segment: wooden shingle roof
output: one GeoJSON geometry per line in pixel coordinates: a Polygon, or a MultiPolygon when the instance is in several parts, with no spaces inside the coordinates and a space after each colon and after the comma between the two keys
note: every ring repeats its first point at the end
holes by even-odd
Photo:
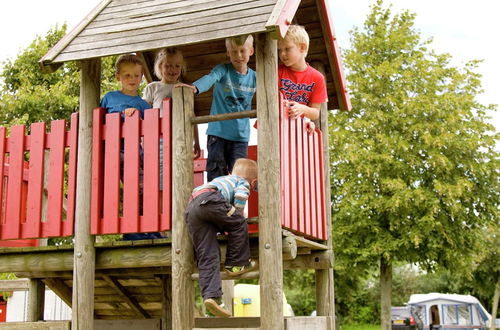
{"type": "MultiPolygon", "coordinates": [[[[71,31],[52,48],[40,61],[41,67],[49,71],[55,69],[64,62],[94,58],[133,52],[140,53],[145,59],[150,71],[147,77],[154,80],[154,75],[151,70],[156,50],[173,46],[179,47],[183,52],[188,69],[185,75],[189,83],[209,72],[216,64],[226,61],[224,38],[245,34],[252,34],[270,32],[280,35],[286,33],[287,26],[291,21],[305,26],[311,38],[308,61],[321,61],[325,64],[330,109],[349,109],[350,107],[340,62],[340,55],[333,36],[333,30],[326,6],[325,0],[103,0],[71,31]]],[[[197,100],[197,113],[202,114],[208,112],[211,96],[209,92],[197,100]]],[[[253,62],[249,65],[254,68],[253,62]]]]}

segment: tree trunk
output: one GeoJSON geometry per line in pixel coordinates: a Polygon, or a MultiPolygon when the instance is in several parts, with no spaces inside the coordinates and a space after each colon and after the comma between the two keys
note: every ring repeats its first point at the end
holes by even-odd
{"type": "Polygon", "coordinates": [[[381,301],[381,315],[380,313],[381,321],[381,330],[391,330],[391,308],[392,286],[392,264],[383,257],[381,257],[380,266],[380,279],[381,301]]]}
{"type": "Polygon", "coordinates": [[[495,321],[497,313],[500,295],[500,279],[499,279],[496,284],[495,289],[492,307],[491,315],[492,317],[490,326],[490,330],[495,330],[495,321]]]}

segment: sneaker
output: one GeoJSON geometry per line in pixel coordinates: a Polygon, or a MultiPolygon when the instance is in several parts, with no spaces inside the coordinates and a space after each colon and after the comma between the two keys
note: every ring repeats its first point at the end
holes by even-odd
{"type": "Polygon", "coordinates": [[[204,299],[204,304],[207,310],[215,316],[222,317],[230,317],[231,313],[224,308],[225,307],[220,297],[218,298],[209,298],[205,300],[204,299]]]}
{"type": "Polygon", "coordinates": [[[240,275],[254,270],[257,269],[257,265],[256,261],[252,260],[247,265],[241,266],[225,266],[225,272],[226,272],[228,276],[233,277],[238,276],[240,275]]]}

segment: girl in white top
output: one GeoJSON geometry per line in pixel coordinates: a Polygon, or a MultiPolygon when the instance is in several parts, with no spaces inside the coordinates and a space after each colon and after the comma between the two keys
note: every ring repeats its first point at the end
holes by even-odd
{"type": "MultiPolygon", "coordinates": [[[[155,60],[154,69],[155,75],[161,80],[159,81],[152,82],[145,87],[143,94],[143,99],[155,108],[160,108],[160,116],[163,116],[163,111],[162,107],[163,99],[172,97],[172,90],[174,85],[179,83],[180,76],[185,70],[185,65],[182,53],[179,49],[173,47],[160,50],[155,60]]],[[[201,153],[199,143],[197,125],[194,128],[194,147],[193,145],[194,158],[199,158],[201,153]]],[[[163,189],[163,181],[162,177],[163,167],[163,141],[160,141],[160,189],[163,189]]]]}

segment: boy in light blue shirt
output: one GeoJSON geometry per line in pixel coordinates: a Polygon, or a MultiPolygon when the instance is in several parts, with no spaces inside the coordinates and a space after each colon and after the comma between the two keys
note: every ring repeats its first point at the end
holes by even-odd
{"type": "MultiPolygon", "coordinates": [[[[192,86],[180,84],[192,88],[196,94],[205,92],[214,86],[213,97],[210,114],[212,115],[251,110],[252,100],[256,90],[256,76],[255,71],[248,67],[249,57],[254,54],[252,34],[237,37],[227,38],[226,43],[227,54],[230,59],[230,63],[217,65],[211,72],[194,82],[192,86]]],[[[207,178],[209,182],[217,177],[225,175],[231,172],[237,158],[246,158],[250,133],[250,124],[248,118],[209,122],[207,132],[207,148],[208,152],[207,167],[207,178]]]]}

